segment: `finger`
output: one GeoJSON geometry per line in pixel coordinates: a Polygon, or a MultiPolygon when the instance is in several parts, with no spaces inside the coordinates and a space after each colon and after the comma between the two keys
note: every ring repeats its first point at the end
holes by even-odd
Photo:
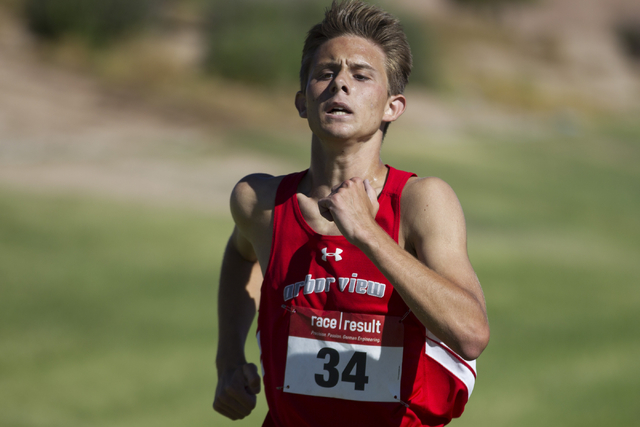
{"type": "Polygon", "coordinates": [[[216,397],[213,404],[213,409],[217,412],[224,416],[233,420],[237,419],[237,414],[236,416],[235,411],[230,410],[227,405],[223,404],[220,399],[216,397]]]}
{"type": "Polygon", "coordinates": [[[238,416],[246,416],[255,408],[257,399],[255,395],[248,393],[243,387],[241,391],[234,387],[229,387],[225,390],[225,394],[218,397],[218,399],[223,406],[230,412],[238,416]]]}
{"type": "Polygon", "coordinates": [[[223,402],[224,398],[220,397],[216,397],[213,404],[213,409],[217,412],[226,417],[232,420],[242,419],[247,416],[251,412],[244,409],[239,409],[234,406],[236,405],[229,405],[223,402]]]}
{"type": "Polygon", "coordinates": [[[368,179],[364,179],[364,186],[367,194],[371,202],[374,203],[377,201],[377,194],[375,190],[371,185],[368,179]]]}
{"type": "Polygon", "coordinates": [[[256,405],[256,396],[248,391],[243,380],[241,384],[237,383],[232,386],[227,387],[225,391],[229,399],[224,400],[224,403],[233,408],[241,412],[246,411],[250,412],[256,405]]]}
{"type": "Polygon", "coordinates": [[[334,194],[336,192],[342,187],[344,186],[347,181],[346,181],[332,187],[331,190],[330,195],[334,194]]]}
{"type": "Polygon", "coordinates": [[[330,207],[332,205],[332,201],[328,198],[324,198],[326,199],[321,199],[318,201],[318,205],[321,216],[328,220],[329,221],[333,222],[334,220],[333,216],[331,212],[330,207]]]}
{"type": "Polygon", "coordinates": [[[261,387],[261,380],[257,370],[257,366],[252,363],[243,365],[243,372],[248,389],[249,392],[253,394],[259,394],[261,387]]]}

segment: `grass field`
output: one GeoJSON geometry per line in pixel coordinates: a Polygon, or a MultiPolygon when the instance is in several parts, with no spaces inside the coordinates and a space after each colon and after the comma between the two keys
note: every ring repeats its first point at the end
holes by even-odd
{"type": "MultiPolygon", "coordinates": [[[[478,383],[464,415],[454,426],[632,426],[640,419],[640,369],[635,361],[640,351],[640,126],[629,121],[614,121],[589,125],[569,135],[551,130],[536,137],[474,134],[460,143],[440,144],[421,141],[414,133],[390,134],[384,148],[384,160],[398,167],[446,179],[457,192],[467,215],[470,256],[485,290],[492,329],[491,343],[478,362],[478,383]]],[[[260,425],[266,409],[263,399],[250,419],[231,424],[210,409],[216,382],[214,364],[216,344],[216,285],[222,251],[231,226],[230,219],[194,210],[141,205],[61,195],[49,196],[3,188],[0,192],[0,426],[225,426],[260,425]]],[[[250,360],[257,361],[257,348],[252,338],[247,346],[250,360]]]]}

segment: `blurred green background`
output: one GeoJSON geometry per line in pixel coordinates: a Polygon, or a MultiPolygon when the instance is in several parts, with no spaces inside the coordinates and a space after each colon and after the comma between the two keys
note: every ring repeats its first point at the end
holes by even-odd
{"type": "MultiPolygon", "coordinates": [[[[320,19],[327,2],[308,1],[104,0],[4,0],[0,8],[0,426],[193,426],[260,425],[267,409],[262,394],[254,414],[240,422],[231,422],[214,413],[217,283],[222,252],[232,226],[226,203],[233,184],[248,172],[284,173],[307,168],[309,132],[293,108],[299,54],[307,27],[320,19]]],[[[396,167],[443,178],[456,190],[467,216],[470,258],[483,285],[492,329],[491,343],[478,361],[478,382],[464,415],[453,426],[632,426],[640,419],[640,370],[634,360],[640,351],[640,119],[640,9],[634,1],[404,1],[379,3],[402,18],[414,50],[416,68],[408,89],[408,112],[389,129],[382,160],[396,167]]],[[[248,359],[258,364],[258,352],[252,332],[247,343],[248,359]]]]}

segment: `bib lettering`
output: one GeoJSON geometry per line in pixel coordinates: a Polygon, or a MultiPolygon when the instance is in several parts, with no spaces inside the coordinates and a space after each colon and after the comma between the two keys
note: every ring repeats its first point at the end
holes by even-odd
{"type": "Polygon", "coordinates": [[[283,391],[291,393],[359,401],[382,402],[397,402],[400,398],[400,384],[403,350],[403,337],[404,329],[399,317],[326,311],[297,306],[291,316],[283,391]]]}

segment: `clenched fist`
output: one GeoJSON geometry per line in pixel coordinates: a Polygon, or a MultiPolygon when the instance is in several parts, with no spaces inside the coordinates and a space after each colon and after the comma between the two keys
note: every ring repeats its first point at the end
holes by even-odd
{"type": "Polygon", "coordinates": [[[233,369],[220,373],[213,407],[219,413],[233,420],[242,419],[248,415],[256,407],[256,396],[260,391],[260,378],[255,364],[250,363],[241,365],[233,369]]]}
{"type": "Polygon", "coordinates": [[[354,244],[365,239],[368,232],[372,227],[376,227],[375,217],[379,208],[376,191],[367,180],[355,177],[345,181],[337,187],[326,197],[319,200],[318,205],[322,216],[329,220],[334,222],[340,231],[347,240],[354,244]]]}

